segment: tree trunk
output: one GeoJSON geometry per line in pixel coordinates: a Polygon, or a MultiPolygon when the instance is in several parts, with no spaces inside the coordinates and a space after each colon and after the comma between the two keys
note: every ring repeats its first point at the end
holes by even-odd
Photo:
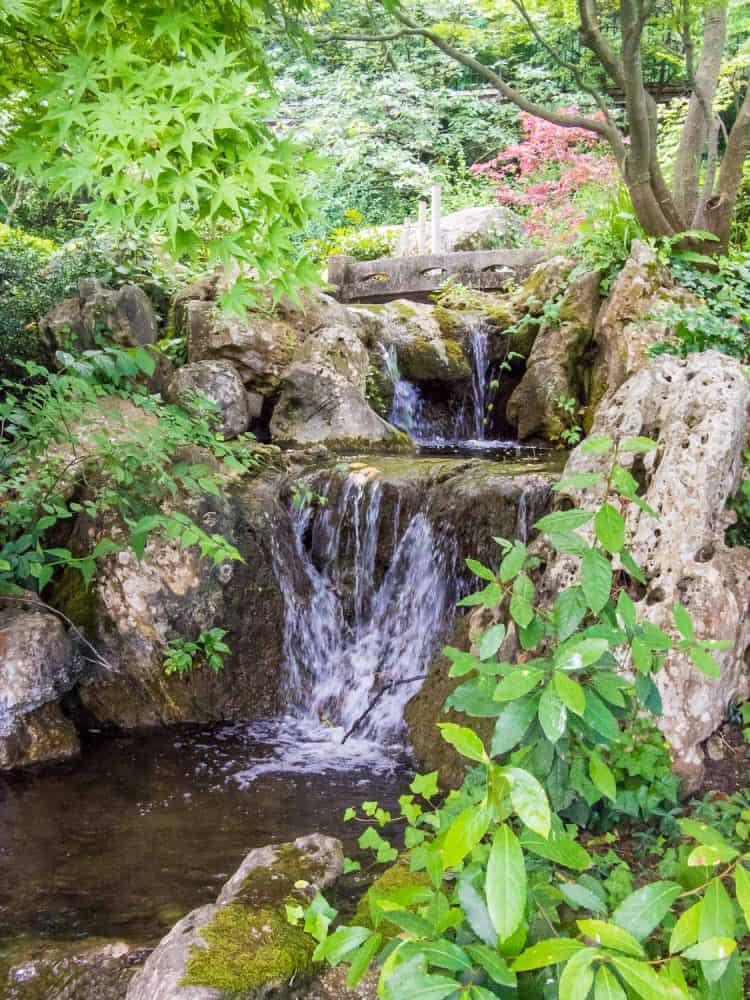
{"type": "Polygon", "coordinates": [[[693,90],[675,161],[674,174],[674,198],[678,211],[689,227],[699,205],[701,164],[711,128],[714,102],[726,36],[727,22],[727,1],[709,6],[705,13],[703,37],[699,63],[693,83],[693,90]]]}
{"type": "Polygon", "coordinates": [[[743,179],[745,161],[750,152],[750,87],[749,87],[728,139],[721,165],[716,193],[706,201],[704,208],[696,220],[696,228],[714,233],[719,239],[719,243],[714,245],[716,250],[727,251],[736,202],[743,179]]]}

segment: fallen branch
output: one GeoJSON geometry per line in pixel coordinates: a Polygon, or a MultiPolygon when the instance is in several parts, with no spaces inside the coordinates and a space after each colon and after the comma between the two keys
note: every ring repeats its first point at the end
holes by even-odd
{"type": "Polygon", "coordinates": [[[344,735],[342,739],[342,744],[358,729],[361,724],[369,715],[385,694],[397,687],[407,684],[426,679],[429,674],[423,674],[417,676],[389,682],[380,690],[364,712],[357,718],[344,735]]]}
{"type": "Polygon", "coordinates": [[[56,616],[62,620],[80,643],[84,645],[94,656],[93,661],[88,657],[83,657],[90,662],[94,662],[108,670],[114,672],[114,667],[103,657],[75,624],[64,613],[48,604],[36,595],[28,597],[13,595],[0,595],[0,602],[12,602],[39,607],[56,616]]]}

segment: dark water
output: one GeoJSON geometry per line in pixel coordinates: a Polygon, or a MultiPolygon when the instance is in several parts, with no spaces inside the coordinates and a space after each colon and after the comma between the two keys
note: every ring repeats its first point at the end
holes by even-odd
{"type": "Polygon", "coordinates": [[[350,850],[359,831],[341,820],[345,807],[373,797],[392,807],[408,781],[408,772],[370,744],[354,743],[342,752],[329,732],[304,724],[280,721],[247,726],[181,727],[123,735],[93,737],[77,762],[0,780],[0,950],[19,938],[69,939],[80,937],[116,937],[138,942],[155,941],[189,910],[211,900],[250,848],[318,831],[342,837],[350,850]]]}

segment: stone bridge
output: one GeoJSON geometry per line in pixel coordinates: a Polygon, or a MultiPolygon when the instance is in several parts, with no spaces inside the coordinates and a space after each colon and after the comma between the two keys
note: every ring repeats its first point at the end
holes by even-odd
{"type": "Polygon", "coordinates": [[[372,261],[358,261],[350,256],[334,255],[328,259],[328,282],[336,287],[337,297],[343,302],[383,302],[399,298],[425,299],[449,278],[469,287],[484,291],[502,290],[524,278],[537,264],[549,255],[543,250],[497,250],[456,252],[376,259],[372,261]]]}

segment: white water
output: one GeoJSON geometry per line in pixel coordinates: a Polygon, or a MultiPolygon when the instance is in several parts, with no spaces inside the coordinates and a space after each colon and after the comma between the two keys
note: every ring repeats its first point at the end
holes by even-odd
{"type": "Polygon", "coordinates": [[[486,437],[486,428],[487,384],[489,368],[489,338],[484,324],[480,319],[471,328],[469,338],[472,372],[471,431],[470,438],[475,441],[484,441],[486,437]]]}
{"type": "Polygon", "coordinates": [[[403,708],[418,688],[418,683],[400,683],[425,673],[436,642],[450,620],[455,596],[455,562],[452,545],[436,537],[428,518],[420,510],[411,517],[400,536],[393,528],[392,551],[379,581],[376,577],[376,561],[382,524],[380,483],[360,472],[349,474],[337,502],[294,514],[294,556],[298,577],[277,558],[277,572],[285,604],[285,667],[290,698],[299,716],[347,731],[356,724],[356,736],[384,742],[399,740],[403,732],[403,708]],[[380,695],[376,710],[360,722],[370,703],[380,695]]]}

